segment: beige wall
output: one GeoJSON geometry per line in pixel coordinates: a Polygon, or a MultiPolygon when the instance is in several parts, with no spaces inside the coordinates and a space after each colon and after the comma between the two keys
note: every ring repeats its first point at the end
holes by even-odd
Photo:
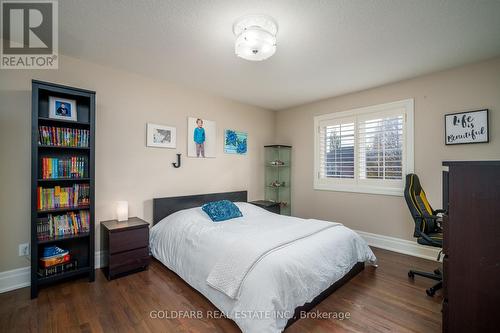
{"type": "MultiPolygon", "coordinates": [[[[274,142],[293,145],[293,215],[340,221],[354,229],[402,238],[411,239],[412,222],[402,197],[337,192],[313,191],[313,116],[409,98],[415,98],[415,170],[419,175],[432,203],[439,207],[441,203],[441,161],[451,159],[500,159],[500,58],[356,93],[330,99],[275,113],[125,72],[62,56],[59,71],[0,71],[0,268],[0,272],[29,265],[27,260],[18,256],[18,243],[29,242],[31,78],[40,79],[90,89],[97,90],[96,192],[96,216],[98,221],[115,218],[114,203],[118,200],[129,200],[131,214],[151,221],[153,197],[248,189],[250,199],[262,198],[263,194],[263,145],[274,142]],[[473,109],[490,108],[490,144],[445,146],[443,142],[443,114],[473,109]],[[217,122],[219,144],[216,158],[204,160],[184,158],[182,169],[171,168],[177,152],[186,155],[187,116],[200,116],[217,122]],[[145,127],[147,122],[177,126],[178,141],[176,150],[145,147],[145,127]],[[222,134],[225,127],[249,132],[249,152],[247,157],[225,155],[222,149],[222,134]]],[[[97,250],[99,237],[97,232],[96,236],[97,250]]]]}
{"type": "Polygon", "coordinates": [[[411,240],[413,224],[403,197],[313,190],[313,116],[322,114],[336,112],[410,98],[415,99],[415,171],[420,177],[429,199],[436,209],[441,207],[441,161],[446,160],[467,160],[500,159],[500,57],[490,61],[466,66],[368,90],[325,100],[278,112],[277,117],[277,143],[293,145],[292,194],[293,214],[302,217],[311,217],[342,222],[353,229],[411,240]],[[490,143],[484,144],[444,146],[444,114],[472,110],[490,108],[490,143]]]}
{"type": "MultiPolygon", "coordinates": [[[[0,272],[29,265],[26,259],[18,256],[18,244],[30,241],[30,170],[31,78],[39,79],[93,90],[97,91],[96,190],[96,221],[115,218],[114,204],[118,200],[129,200],[129,214],[152,221],[152,198],[156,197],[248,189],[250,200],[263,197],[263,145],[273,143],[275,114],[269,111],[152,80],[133,74],[100,66],[72,58],[61,57],[59,70],[32,71],[14,70],[0,71],[0,250],[0,272]],[[183,158],[183,166],[177,170],[171,166],[177,152],[186,156],[187,144],[187,116],[197,116],[217,121],[217,158],[202,160],[183,158]],[[177,149],[145,148],[146,122],[177,126],[177,149]],[[223,131],[226,127],[249,132],[249,148],[248,157],[223,154],[223,131]]],[[[96,233],[97,250],[99,245],[99,233],[96,233]]]]}

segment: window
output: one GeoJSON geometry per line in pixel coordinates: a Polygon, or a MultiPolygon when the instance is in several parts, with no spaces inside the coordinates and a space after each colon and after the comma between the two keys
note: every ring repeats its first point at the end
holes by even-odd
{"type": "Polygon", "coordinates": [[[336,113],[318,116],[314,118],[315,136],[315,155],[314,188],[321,190],[344,191],[394,195],[403,195],[405,174],[413,172],[413,99],[401,101],[336,113]]]}

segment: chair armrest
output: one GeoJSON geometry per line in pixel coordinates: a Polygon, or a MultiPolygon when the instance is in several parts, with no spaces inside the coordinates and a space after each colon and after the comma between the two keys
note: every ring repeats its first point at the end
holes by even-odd
{"type": "Polygon", "coordinates": [[[429,219],[430,219],[434,220],[436,224],[439,231],[442,231],[442,227],[441,225],[442,221],[442,217],[440,216],[434,215],[430,215],[424,214],[424,218],[429,219]]]}

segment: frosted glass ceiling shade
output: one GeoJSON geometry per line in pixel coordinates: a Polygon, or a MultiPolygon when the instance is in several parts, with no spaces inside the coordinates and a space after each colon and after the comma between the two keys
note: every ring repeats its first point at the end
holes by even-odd
{"type": "Polygon", "coordinates": [[[276,36],[278,27],[275,21],[270,17],[263,15],[248,15],[237,20],[233,27],[233,31],[236,37],[235,48],[236,55],[244,59],[252,61],[259,61],[264,60],[272,56],[276,51],[276,36]]]}

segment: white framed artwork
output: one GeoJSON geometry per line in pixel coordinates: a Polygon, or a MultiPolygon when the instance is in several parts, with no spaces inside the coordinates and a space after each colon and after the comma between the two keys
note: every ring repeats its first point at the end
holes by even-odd
{"type": "Polygon", "coordinates": [[[176,128],[169,126],[147,123],[147,147],[172,148],[176,148],[176,128]]]}
{"type": "Polygon", "coordinates": [[[485,143],[489,142],[488,113],[488,109],[474,111],[455,113],[445,115],[445,144],[448,145],[464,144],[479,143],[485,143]]]}

